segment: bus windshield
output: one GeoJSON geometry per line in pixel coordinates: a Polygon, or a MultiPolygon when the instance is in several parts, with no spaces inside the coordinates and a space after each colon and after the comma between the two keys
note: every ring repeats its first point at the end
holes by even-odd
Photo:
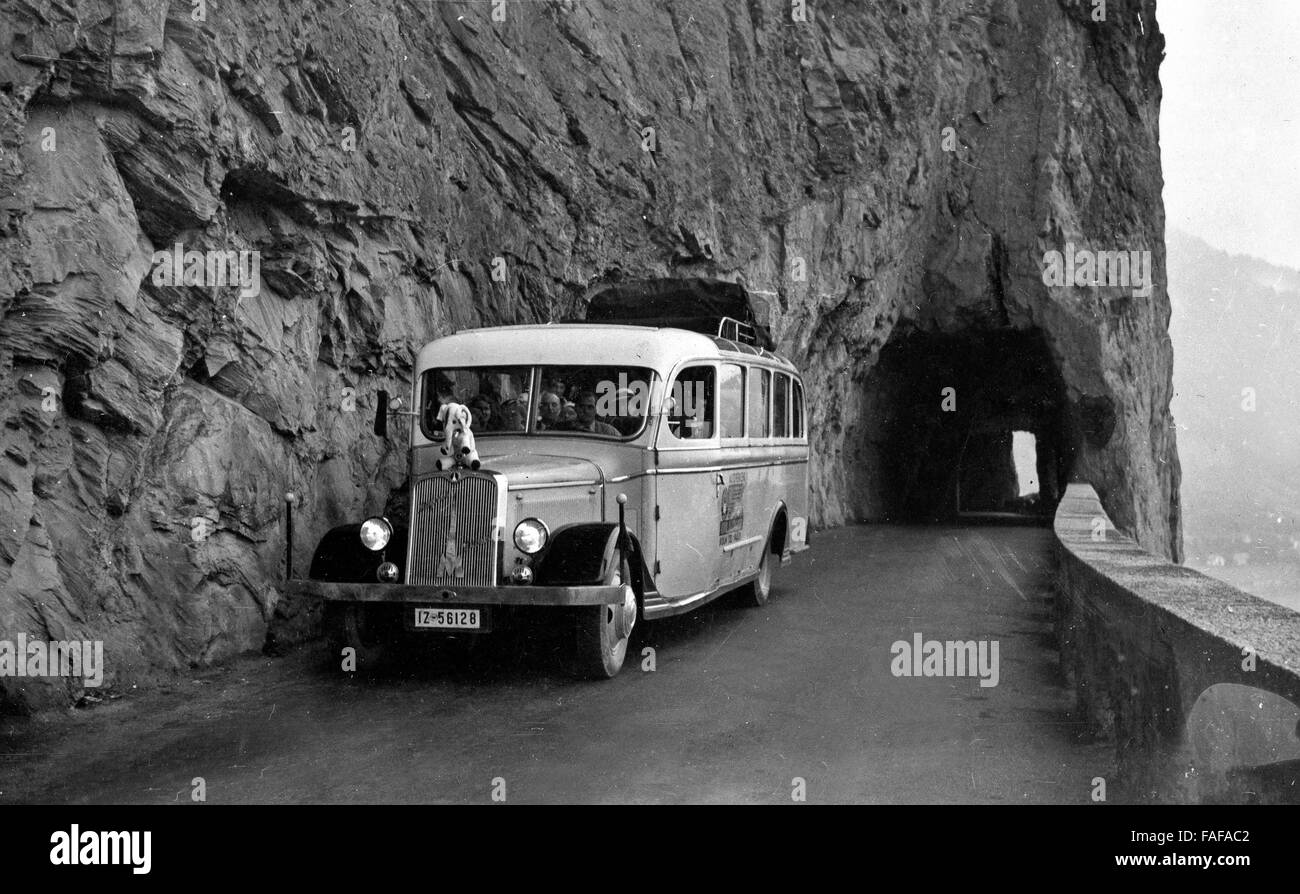
{"type": "Polygon", "coordinates": [[[421,391],[421,426],[426,438],[441,439],[443,427],[437,416],[443,404],[454,402],[467,406],[471,414],[471,428],[476,436],[499,434],[594,437],[623,440],[639,436],[647,421],[653,373],[649,369],[626,366],[559,365],[535,367],[506,366],[430,369],[424,373],[421,391]]]}

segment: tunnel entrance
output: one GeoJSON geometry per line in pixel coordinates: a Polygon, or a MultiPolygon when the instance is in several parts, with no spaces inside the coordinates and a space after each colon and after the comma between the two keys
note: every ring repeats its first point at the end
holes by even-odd
{"type": "Polygon", "coordinates": [[[869,453],[874,454],[880,477],[877,493],[884,520],[913,522],[955,519],[966,514],[1008,514],[1043,517],[1052,515],[1069,479],[1074,454],[1066,410],[1065,384],[1040,330],[999,329],[957,333],[897,332],[883,349],[869,380],[867,404],[871,426],[869,453]],[[1025,462],[1032,463],[1032,476],[1026,474],[1025,462]]]}

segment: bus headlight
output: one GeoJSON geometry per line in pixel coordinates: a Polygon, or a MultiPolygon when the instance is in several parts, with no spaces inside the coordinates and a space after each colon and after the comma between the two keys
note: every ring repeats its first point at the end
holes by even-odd
{"type": "Polygon", "coordinates": [[[530,555],[537,553],[545,546],[549,536],[548,530],[544,523],[535,518],[528,518],[521,521],[517,526],[514,532],[514,543],[521,552],[530,555]]]}
{"type": "Polygon", "coordinates": [[[378,551],[384,549],[392,538],[393,528],[386,518],[372,517],[363,522],[360,529],[360,538],[363,546],[372,551],[378,551]]]}

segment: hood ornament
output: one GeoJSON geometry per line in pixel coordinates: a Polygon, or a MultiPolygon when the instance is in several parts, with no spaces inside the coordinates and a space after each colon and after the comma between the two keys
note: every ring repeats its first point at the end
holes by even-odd
{"type": "Polygon", "coordinates": [[[444,552],[439,558],[436,574],[438,578],[465,578],[465,571],[457,535],[457,514],[454,505],[451,508],[448,529],[444,552]]]}

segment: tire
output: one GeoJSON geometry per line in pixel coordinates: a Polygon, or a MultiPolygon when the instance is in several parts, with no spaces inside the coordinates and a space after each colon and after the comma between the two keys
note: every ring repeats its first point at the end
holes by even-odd
{"type": "Polygon", "coordinates": [[[755,580],[743,587],[741,591],[742,603],[751,607],[761,607],[768,603],[771,594],[772,568],[771,536],[764,543],[759,565],[758,576],[755,580]]]}
{"type": "MultiPolygon", "coordinates": [[[[574,642],[573,671],[579,678],[600,680],[614,678],[622,668],[637,619],[638,607],[632,589],[628,585],[626,601],[620,606],[579,606],[574,613],[574,642]],[[624,635],[620,638],[618,612],[625,613],[622,622],[624,635]]],[[[616,566],[606,578],[605,585],[619,585],[623,582],[620,570],[616,566]]]]}
{"type": "Polygon", "coordinates": [[[327,603],[325,605],[325,627],[329,650],[329,666],[337,670],[342,668],[344,660],[343,649],[354,649],[356,671],[371,670],[381,665],[390,650],[390,643],[382,624],[365,605],[354,603],[327,603]]]}

